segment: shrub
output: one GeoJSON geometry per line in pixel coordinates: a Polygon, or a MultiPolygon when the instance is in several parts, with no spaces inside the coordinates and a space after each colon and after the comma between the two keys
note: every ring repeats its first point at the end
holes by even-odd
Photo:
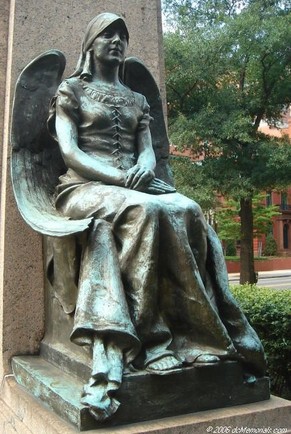
{"type": "Polygon", "coordinates": [[[275,240],[272,234],[270,234],[266,236],[265,246],[263,252],[263,256],[276,256],[277,252],[277,245],[275,240]]]}
{"type": "Polygon", "coordinates": [[[235,241],[227,241],[226,243],[226,247],[225,252],[226,256],[236,256],[236,245],[235,241]]]}
{"type": "Polygon", "coordinates": [[[291,290],[278,290],[267,288],[260,288],[255,285],[238,285],[231,287],[232,292],[240,304],[249,321],[258,334],[263,344],[267,358],[268,367],[271,383],[271,392],[284,398],[291,399],[291,290]]]}

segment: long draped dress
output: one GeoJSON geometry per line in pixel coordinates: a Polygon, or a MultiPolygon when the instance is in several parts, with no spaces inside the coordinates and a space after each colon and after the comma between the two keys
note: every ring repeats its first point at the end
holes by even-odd
{"type": "MultiPolygon", "coordinates": [[[[228,287],[227,275],[220,243],[206,222],[199,206],[193,201],[177,193],[154,195],[86,179],[69,167],[57,187],[56,207],[64,215],[73,219],[94,217],[93,223],[88,231],[80,267],[78,294],[71,340],[80,345],[90,344],[94,336],[99,336],[101,340],[113,342],[123,351],[126,360],[142,367],[166,355],[174,355],[182,361],[193,360],[202,354],[210,354],[229,359],[240,359],[253,371],[261,375],[264,370],[264,354],[259,339],[233,298],[228,287]]],[[[124,94],[112,94],[104,93],[90,82],[75,77],[64,81],[60,86],[55,99],[56,115],[68,117],[78,127],[78,145],[82,151],[96,158],[105,165],[126,171],[137,163],[136,142],[139,132],[149,127],[150,120],[149,107],[144,96],[130,90],[124,94]]]]}

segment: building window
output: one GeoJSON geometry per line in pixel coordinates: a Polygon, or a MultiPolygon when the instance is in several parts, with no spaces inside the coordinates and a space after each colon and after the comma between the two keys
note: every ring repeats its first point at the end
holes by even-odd
{"type": "Polygon", "coordinates": [[[289,226],[286,222],[283,226],[283,247],[284,249],[288,249],[289,247],[289,226]]]}
{"type": "Polygon", "coordinates": [[[266,206],[268,207],[272,205],[272,194],[271,192],[267,192],[266,195],[266,206]]]}
{"type": "Polygon", "coordinates": [[[282,193],[281,194],[281,208],[282,210],[286,210],[288,209],[288,205],[287,194],[286,192],[282,193]]]}

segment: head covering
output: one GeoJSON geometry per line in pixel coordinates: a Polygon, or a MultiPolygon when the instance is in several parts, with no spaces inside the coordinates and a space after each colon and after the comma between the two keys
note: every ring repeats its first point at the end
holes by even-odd
{"type": "Polygon", "coordinates": [[[79,59],[75,70],[71,77],[80,76],[81,78],[85,78],[89,79],[92,75],[91,68],[91,56],[90,49],[93,43],[97,36],[101,34],[104,30],[112,24],[119,21],[121,26],[124,28],[126,34],[127,42],[129,39],[129,35],[127,27],[124,19],[120,16],[113,13],[103,13],[98,15],[90,21],[87,27],[84,38],[82,44],[81,54],[79,59]]]}

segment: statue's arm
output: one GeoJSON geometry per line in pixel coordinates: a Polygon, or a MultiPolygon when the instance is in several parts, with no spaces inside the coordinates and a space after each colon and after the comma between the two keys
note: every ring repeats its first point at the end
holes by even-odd
{"type": "Polygon", "coordinates": [[[129,188],[152,194],[160,194],[171,193],[177,191],[172,186],[159,179],[155,178],[154,170],[156,166],[156,159],[152,144],[151,134],[148,126],[138,131],[137,140],[137,149],[138,153],[137,164],[130,169],[127,173],[126,183],[125,186],[129,188]]]}
{"type": "Polygon", "coordinates": [[[122,186],[125,184],[125,176],[124,172],[116,168],[111,167],[109,168],[96,158],[92,157],[81,150],[78,146],[78,134],[77,127],[73,120],[64,112],[61,107],[57,107],[56,114],[56,132],[62,156],[67,167],[72,169],[85,178],[94,181],[101,181],[107,184],[122,186]]]}
{"type": "Polygon", "coordinates": [[[137,139],[138,145],[138,155],[137,164],[146,169],[150,170],[154,170],[156,166],[156,161],[155,154],[153,149],[152,144],[151,134],[149,128],[147,128],[140,131],[139,130],[138,137],[138,141],[137,139]]]}
{"type": "Polygon", "coordinates": [[[135,166],[130,169],[127,173],[126,183],[126,187],[138,190],[142,190],[149,185],[149,183],[153,180],[155,175],[154,170],[156,165],[156,161],[154,152],[152,146],[151,135],[148,127],[138,132],[137,139],[137,162],[135,166]]]}

